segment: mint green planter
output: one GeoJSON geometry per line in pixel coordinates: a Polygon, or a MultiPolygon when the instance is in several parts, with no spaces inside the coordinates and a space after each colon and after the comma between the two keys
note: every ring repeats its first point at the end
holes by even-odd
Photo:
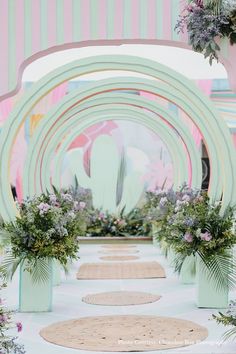
{"type": "Polygon", "coordinates": [[[158,232],[158,228],[157,226],[153,224],[152,227],[152,232],[153,246],[155,247],[159,247],[159,243],[157,239],[156,239],[158,232]]]}
{"type": "Polygon", "coordinates": [[[203,263],[199,257],[197,257],[197,264],[196,262],[197,267],[196,271],[197,279],[197,306],[200,308],[219,308],[219,309],[228,307],[228,288],[222,290],[216,289],[215,283],[213,279],[208,280],[210,279],[206,276],[208,271],[203,263]]]}
{"type": "Polygon", "coordinates": [[[49,261],[51,268],[51,275],[46,282],[35,283],[32,281],[32,277],[30,273],[24,269],[25,267],[23,262],[20,267],[20,273],[19,296],[19,312],[45,312],[52,311],[52,261],[49,261]]]}
{"type": "Polygon", "coordinates": [[[195,282],[195,267],[196,257],[192,255],[187,257],[186,258],[182,266],[180,274],[180,282],[183,284],[194,284],[195,282]]]}
{"type": "Polygon", "coordinates": [[[61,283],[61,268],[60,264],[57,260],[53,260],[53,286],[59,286],[61,283]]]}
{"type": "Polygon", "coordinates": [[[174,265],[174,260],[176,256],[175,252],[170,248],[169,250],[168,248],[167,256],[167,260],[170,266],[173,267],[174,265]]]}

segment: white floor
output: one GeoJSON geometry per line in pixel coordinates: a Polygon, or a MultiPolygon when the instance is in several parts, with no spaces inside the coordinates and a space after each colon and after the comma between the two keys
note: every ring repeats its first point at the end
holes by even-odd
{"type": "MultiPolygon", "coordinates": [[[[149,353],[168,354],[173,353],[184,354],[214,354],[218,353],[227,354],[236,354],[236,343],[230,342],[226,342],[222,343],[222,335],[225,331],[225,327],[217,325],[215,321],[211,319],[212,314],[218,311],[210,310],[198,309],[195,304],[195,290],[193,285],[182,285],[167,263],[163,256],[151,245],[144,244],[138,246],[140,257],[140,261],[150,261],[157,260],[163,265],[167,274],[167,279],[116,280],[75,280],[75,274],[79,265],[85,262],[100,262],[99,257],[103,255],[97,252],[101,249],[100,245],[82,245],[80,252],[80,261],[74,265],[68,278],[64,278],[62,284],[54,288],[53,308],[53,312],[49,313],[28,314],[18,313],[15,317],[22,322],[24,329],[20,336],[20,341],[24,343],[26,348],[27,354],[62,354],[101,353],[99,352],[80,351],[54,345],[46,342],[39,335],[40,329],[55,322],[81,317],[92,316],[132,314],[170,316],[194,321],[199,324],[207,327],[209,332],[208,338],[200,344],[172,350],[154,351],[149,353]],[[116,291],[122,290],[145,291],[162,295],[161,301],[150,304],[130,306],[99,306],[86,304],[81,301],[82,297],[88,294],[107,291],[116,291]]],[[[18,286],[17,276],[6,291],[5,297],[7,298],[8,305],[17,308],[18,286]]],[[[236,298],[236,294],[231,294],[231,298],[236,298]]]]}

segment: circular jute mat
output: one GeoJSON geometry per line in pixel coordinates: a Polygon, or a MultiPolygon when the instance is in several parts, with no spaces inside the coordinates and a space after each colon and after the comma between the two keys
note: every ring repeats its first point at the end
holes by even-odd
{"type": "Polygon", "coordinates": [[[125,254],[127,253],[132,254],[139,253],[139,250],[135,250],[123,249],[111,249],[107,250],[102,250],[98,251],[99,253],[106,254],[112,254],[110,253],[118,254],[116,253],[125,254]]]}
{"type": "Polygon", "coordinates": [[[88,317],[70,320],[53,324],[41,330],[40,335],[49,342],[62,346],[81,350],[121,352],[146,351],[176,348],[195,344],[205,339],[208,335],[207,329],[193,322],[174,318],[150,316],[128,315],[124,316],[112,316],[88,317]]]}
{"type": "Polygon", "coordinates": [[[114,292],[108,292],[92,294],[89,294],[82,298],[82,301],[89,304],[99,305],[106,306],[122,306],[137,305],[151,303],[158,301],[161,297],[161,296],[153,294],[143,292],[123,291],[118,291],[114,292]]]}
{"type": "Polygon", "coordinates": [[[140,259],[140,257],[136,256],[118,256],[114,255],[116,256],[106,256],[100,257],[101,260],[108,261],[127,261],[140,259]]]}

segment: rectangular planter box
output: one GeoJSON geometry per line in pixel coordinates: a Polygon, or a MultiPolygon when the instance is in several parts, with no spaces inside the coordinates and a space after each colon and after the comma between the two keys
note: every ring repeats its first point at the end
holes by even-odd
{"type": "Polygon", "coordinates": [[[154,247],[158,247],[159,245],[159,243],[157,239],[156,239],[158,231],[158,227],[157,226],[153,224],[152,227],[152,235],[153,245],[154,247]]]}
{"type": "Polygon", "coordinates": [[[169,250],[168,248],[167,256],[167,260],[170,266],[173,267],[174,267],[174,260],[176,256],[175,252],[170,248],[169,250]]]}
{"type": "Polygon", "coordinates": [[[49,261],[51,269],[51,274],[48,280],[44,282],[37,283],[33,282],[31,274],[26,270],[24,270],[25,266],[25,262],[20,265],[20,273],[19,296],[19,312],[45,312],[52,311],[52,282],[53,278],[52,271],[52,261],[49,261]]]}
{"type": "Polygon", "coordinates": [[[196,271],[197,279],[197,306],[200,308],[219,308],[219,309],[228,307],[228,292],[229,292],[227,288],[222,290],[216,289],[216,287],[213,279],[209,279],[207,275],[208,270],[200,258],[201,257],[197,257],[197,267],[196,271]]]}
{"type": "Polygon", "coordinates": [[[61,268],[60,264],[57,260],[53,260],[53,286],[57,286],[61,284],[61,268]]]}
{"type": "Polygon", "coordinates": [[[181,269],[180,276],[180,282],[183,284],[194,284],[195,282],[195,273],[193,273],[194,267],[196,260],[195,256],[191,255],[193,256],[189,256],[185,259],[181,269]]]}

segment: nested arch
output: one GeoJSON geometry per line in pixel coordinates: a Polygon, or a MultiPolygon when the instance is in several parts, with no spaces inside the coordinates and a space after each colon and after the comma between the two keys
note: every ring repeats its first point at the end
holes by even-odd
{"type": "MultiPolygon", "coordinates": [[[[118,78],[114,84],[114,79],[101,80],[95,84],[89,84],[83,89],[73,92],[65,97],[58,106],[51,110],[49,115],[50,119],[46,119],[43,124],[44,130],[38,131],[34,141],[38,140],[38,145],[34,145],[33,149],[41,147],[45,140],[50,138],[47,135],[51,124],[50,120],[54,115],[54,124],[74,105],[82,104],[86,105],[87,99],[92,98],[104,92],[128,90],[145,91],[165,98],[174,103],[186,112],[191,119],[196,123],[203,134],[206,145],[209,150],[209,154],[211,162],[211,169],[215,179],[211,178],[210,192],[210,196],[215,199],[220,199],[222,192],[221,172],[220,164],[226,162],[222,155],[222,150],[219,149],[220,141],[216,146],[215,139],[219,134],[218,127],[213,124],[212,120],[208,121],[201,119],[204,113],[203,109],[199,109],[198,105],[194,111],[193,108],[194,102],[188,100],[181,92],[172,90],[165,84],[151,80],[143,79],[140,83],[140,79],[126,78],[118,78]]],[[[30,171],[35,171],[35,166],[31,165],[30,171]]],[[[38,164],[38,159],[31,162],[34,164],[38,164]]],[[[223,138],[221,133],[219,139],[223,138]]],[[[208,116],[205,115],[206,120],[208,116]]]]}
{"type": "MultiPolygon", "coordinates": [[[[96,113],[93,115],[89,115],[87,119],[82,123],[78,126],[74,126],[74,122],[71,123],[71,127],[73,127],[73,129],[63,142],[57,153],[54,164],[55,168],[55,175],[53,176],[52,183],[56,185],[60,186],[60,182],[61,166],[64,156],[70,144],[74,139],[78,135],[85,129],[94,124],[111,119],[120,120],[126,120],[141,124],[145,126],[157,134],[157,133],[161,135],[163,141],[167,146],[172,159],[175,170],[174,181],[176,187],[185,181],[188,177],[188,166],[187,161],[183,147],[181,144],[178,144],[178,139],[172,131],[166,127],[164,123],[160,121],[146,120],[144,124],[143,115],[137,114],[133,115],[130,111],[123,115],[117,111],[113,110],[110,115],[101,115],[96,113]]],[[[50,184],[50,174],[45,174],[41,177],[46,177],[44,186],[50,184]]]]}
{"type": "MultiPolygon", "coordinates": [[[[213,196],[220,198],[221,191],[218,186],[219,178],[216,176],[222,174],[223,190],[223,206],[236,201],[236,191],[233,187],[235,180],[235,159],[233,147],[228,129],[218,114],[210,101],[197,89],[195,85],[181,75],[168,68],[153,61],[138,57],[113,55],[106,56],[92,57],[85,60],[78,60],[52,72],[33,86],[15,108],[9,118],[1,133],[0,153],[1,167],[1,180],[0,187],[1,213],[4,217],[9,218],[14,217],[15,213],[10,192],[9,179],[9,165],[12,146],[21,124],[40,98],[47,94],[53,88],[63,82],[86,73],[108,70],[126,70],[144,74],[165,82],[162,86],[166,98],[175,103],[188,113],[199,128],[205,139],[213,169],[214,179],[211,175],[211,192],[213,196]]],[[[155,94],[155,90],[149,91],[145,86],[143,80],[137,85],[132,84],[132,88],[150,92],[155,94]]],[[[113,89],[124,89],[124,83],[119,78],[119,84],[114,85],[113,89]]]]}
{"type": "MultiPolygon", "coordinates": [[[[188,152],[190,159],[192,176],[185,175],[177,185],[181,184],[184,181],[189,181],[191,185],[197,188],[201,188],[201,162],[200,155],[195,145],[195,143],[188,130],[182,123],[174,113],[169,111],[155,102],[148,100],[136,95],[103,93],[85,101],[62,115],[60,120],[57,120],[57,116],[50,122],[50,126],[45,129],[41,126],[38,132],[38,137],[45,136],[41,143],[44,145],[37,144],[37,135],[33,141],[29,152],[25,170],[25,193],[34,193],[34,191],[40,192],[43,186],[46,182],[39,180],[47,174],[47,189],[49,186],[49,172],[50,160],[52,157],[59,141],[63,141],[59,149],[65,144],[64,137],[71,125],[86,121],[92,114],[98,123],[100,120],[100,116],[108,116],[113,112],[117,112],[123,115],[132,113],[141,119],[143,124],[150,121],[159,121],[160,119],[167,123],[166,128],[172,130],[173,140],[176,139],[177,131],[180,139],[174,142],[177,147],[181,142],[180,137],[187,148],[187,153],[184,153],[186,159],[188,152]],[[37,186],[29,182],[34,180],[34,176],[37,181],[37,186]],[[78,117],[74,117],[77,113],[78,117]]],[[[52,117],[49,114],[45,119],[48,123],[52,117]]],[[[58,179],[56,184],[58,185],[58,179]]]]}

